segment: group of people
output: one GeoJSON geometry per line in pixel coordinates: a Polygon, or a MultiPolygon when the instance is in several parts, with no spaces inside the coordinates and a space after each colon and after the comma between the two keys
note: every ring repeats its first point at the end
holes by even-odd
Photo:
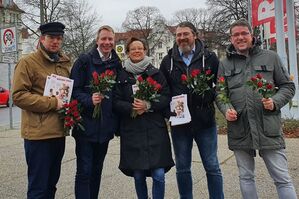
{"type": "Polygon", "coordinates": [[[62,122],[57,111],[63,108],[64,102],[57,96],[42,96],[47,75],[55,74],[68,77],[74,80],[72,98],[78,100],[82,107],[81,114],[85,130],[73,129],[72,135],[76,143],[77,169],[75,179],[75,198],[98,198],[104,161],[110,141],[116,133],[120,136],[120,158],[119,169],[126,175],[134,178],[136,194],[139,199],[149,198],[146,177],[150,176],[153,180],[152,191],[152,199],[162,199],[165,195],[165,175],[175,164],[178,189],[181,199],[193,199],[193,186],[191,170],[193,139],[195,141],[206,173],[210,199],[224,199],[223,179],[217,155],[217,134],[214,101],[228,122],[228,146],[234,153],[239,171],[240,187],[243,199],[253,199],[258,198],[256,189],[254,171],[254,160],[257,150],[263,159],[276,187],[280,199],[297,199],[295,190],[288,171],[283,134],[280,123],[280,109],[294,96],[295,87],[277,54],[268,50],[262,50],[255,42],[251,28],[247,21],[241,19],[233,23],[230,28],[231,44],[227,50],[227,56],[221,63],[214,52],[209,51],[203,41],[198,38],[197,30],[191,22],[180,22],[176,28],[174,46],[162,60],[160,67],[152,65],[151,58],[146,56],[148,48],[142,39],[132,37],[126,44],[127,59],[122,64],[115,51],[115,34],[112,28],[106,25],[99,28],[96,37],[96,44],[90,51],[79,56],[72,67],[70,61],[61,51],[65,26],[58,22],[51,22],[40,26],[40,45],[37,51],[20,60],[15,69],[13,88],[13,96],[14,104],[22,108],[22,118],[21,133],[24,140],[25,155],[28,168],[28,185],[27,198],[33,199],[42,198],[55,198],[56,184],[59,178],[65,146],[65,136],[62,122]],[[175,126],[171,126],[171,138],[175,157],[175,163],[172,157],[170,138],[165,120],[172,114],[169,107],[171,97],[187,93],[188,107],[192,118],[190,123],[175,126]],[[182,74],[189,74],[193,69],[210,70],[214,77],[207,83],[210,88],[202,95],[194,94],[181,80],[182,74]],[[256,73],[261,73],[279,89],[271,98],[262,98],[246,86],[246,81],[256,73]],[[105,93],[109,98],[92,92],[90,85],[94,71],[100,74],[109,69],[116,74],[116,83],[111,91],[105,93]],[[161,85],[157,99],[150,101],[134,98],[134,91],[138,77],[145,79],[150,78],[161,85]],[[224,76],[227,83],[227,95],[230,100],[229,105],[218,99],[215,85],[219,76],[224,76]],[[101,105],[101,118],[92,118],[95,105],[101,105]],[[132,117],[133,110],[138,116],[132,117]]]}

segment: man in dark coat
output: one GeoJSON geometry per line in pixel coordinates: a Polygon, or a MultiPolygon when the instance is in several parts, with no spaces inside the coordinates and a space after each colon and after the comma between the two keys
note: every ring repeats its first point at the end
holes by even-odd
{"type": "Polygon", "coordinates": [[[97,44],[90,52],[81,55],[74,64],[71,73],[71,78],[74,79],[73,98],[77,99],[82,106],[82,115],[85,131],[74,129],[73,133],[76,143],[77,169],[75,183],[75,198],[94,199],[98,198],[99,190],[104,159],[106,155],[109,142],[112,139],[118,128],[118,121],[117,117],[112,111],[112,91],[103,93],[110,98],[105,98],[98,93],[92,93],[91,85],[92,75],[94,71],[100,74],[104,73],[108,69],[113,71],[115,75],[121,68],[121,63],[116,53],[113,49],[115,35],[113,29],[109,26],[103,26],[98,29],[96,44],[97,44]],[[101,113],[100,117],[93,118],[93,112],[96,105],[101,106],[101,113]]]}
{"type": "Polygon", "coordinates": [[[191,114],[191,122],[186,124],[171,126],[171,133],[175,156],[177,175],[177,180],[179,192],[181,198],[193,198],[192,187],[191,162],[191,155],[194,139],[196,143],[206,172],[210,198],[219,199],[224,198],[223,189],[223,180],[217,156],[217,133],[215,119],[215,109],[213,103],[215,99],[215,93],[213,85],[216,81],[218,66],[219,62],[215,54],[207,50],[202,42],[197,37],[197,31],[193,24],[189,22],[182,22],[177,26],[176,33],[176,42],[173,47],[163,59],[160,68],[165,76],[170,87],[171,95],[175,96],[183,94],[187,94],[188,107],[191,114]],[[195,93],[182,82],[181,76],[191,74],[194,69],[198,69],[203,73],[213,74],[214,78],[207,82],[210,88],[201,95],[195,93]]]}

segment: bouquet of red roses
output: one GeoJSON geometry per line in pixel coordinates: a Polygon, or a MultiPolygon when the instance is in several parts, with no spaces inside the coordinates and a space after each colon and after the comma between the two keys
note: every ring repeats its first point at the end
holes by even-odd
{"type": "Polygon", "coordinates": [[[75,127],[79,128],[83,131],[85,131],[85,130],[82,124],[82,117],[81,117],[79,109],[80,109],[80,105],[79,105],[77,100],[73,100],[69,103],[65,103],[62,109],[59,110],[60,115],[64,121],[64,128],[66,131],[67,135],[68,135],[70,130],[75,127]]]}
{"type": "Polygon", "coordinates": [[[215,75],[211,73],[213,72],[209,69],[205,71],[201,71],[200,69],[193,69],[190,75],[183,74],[181,75],[181,79],[182,83],[187,85],[188,88],[192,90],[192,92],[198,94],[196,95],[200,95],[204,94],[205,91],[210,90],[210,88],[208,84],[208,80],[209,82],[214,76],[215,75]]]}
{"type": "MultiPolygon", "coordinates": [[[[105,92],[108,92],[112,90],[113,86],[116,83],[115,78],[116,80],[116,76],[113,71],[108,69],[109,70],[107,70],[99,75],[95,70],[92,74],[92,78],[90,86],[92,91],[92,93],[98,93],[108,99],[110,97],[106,95],[105,96],[105,92]]],[[[93,114],[93,118],[99,118],[101,114],[101,109],[100,104],[97,104],[94,109],[93,114]]]]}
{"type": "MultiPolygon", "coordinates": [[[[144,80],[142,76],[138,76],[136,84],[137,84],[137,88],[135,94],[134,92],[133,97],[138,99],[143,100],[150,102],[159,102],[158,97],[161,95],[158,93],[162,88],[161,84],[157,83],[151,76],[149,76],[144,80]]],[[[133,110],[132,114],[131,115],[134,119],[137,115],[137,112],[133,110]]]]}
{"type": "Polygon", "coordinates": [[[259,73],[254,76],[250,78],[251,79],[247,81],[247,85],[251,87],[252,89],[256,91],[260,94],[261,94],[263,98],[270,98],[275,93],[275,89],[273,84],[264,79],[260,73],[259,73]]]}

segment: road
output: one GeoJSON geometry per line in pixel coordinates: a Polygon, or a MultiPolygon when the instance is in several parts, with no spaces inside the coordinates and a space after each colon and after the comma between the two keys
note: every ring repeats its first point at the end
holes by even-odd
{"type": "MultiPolygon", "coordinates": [[[[5,106],[0,106],[0,127],[3,126],[9,126],[10,122],[9,112],[9,108],[5,106]]],[[[21,109],[15,106],[12,108],[13,112],[12,110],[13,123],[13,127],[19,127],[21,118],[21,109]]]]}

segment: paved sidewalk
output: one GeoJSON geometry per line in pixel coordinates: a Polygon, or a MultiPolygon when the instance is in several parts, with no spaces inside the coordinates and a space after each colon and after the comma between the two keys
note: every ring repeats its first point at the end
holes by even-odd
{"type": "MultiPolygon", "coordinates": [[[[0,133],[0,199],[17,199],[26,198],[27,177],[26,176],[26,166],[23,147],[23,141],[20,137],[19,130],[2,130],[0,133]]],[[[122,174],[118,168],[119,156],[119,139],[115,138],[110,142],[109,149],[105,162],[103,173],[100,199],[131,199],[136,198],[134,188],[133,179],[122,174]]],[[[238,173],[235,160],[232,152],[227,149],[227,140],[225,135],[219,135],[219,157],[224,178],[224,182],[225,198],[230,199],[241,199],[238,178],[238,173]]],[[[67,140],[65,156],[63,160],[61,176],[57,188],[57,199],[74,199],[74,180],[76,159],[74,152],[74,141],[72,137],[68,137],[67,140]]],[[[260,157],[257,157],[256,168],[256,178],[259,195],[261,199],[277,199],[275,187],[270,178],[260,157]]],[[[193,167],[194,199],[208,199],[208,193],[205,174],[202,166],[196,146],[194,146],[193,159],[193,167]]],[[[299,155],[298,151],[299,139],[287,139],[287,155],[289,162],[289,169],[297,191],[299,194],[299,155]]],[[[172,168],[166,175],[166,199],[178,199],[178,191],[176,185],[175,168],[172,168]]],[[[151,187],[151,181],[148,177],[149,191],[151,187]]]]}

